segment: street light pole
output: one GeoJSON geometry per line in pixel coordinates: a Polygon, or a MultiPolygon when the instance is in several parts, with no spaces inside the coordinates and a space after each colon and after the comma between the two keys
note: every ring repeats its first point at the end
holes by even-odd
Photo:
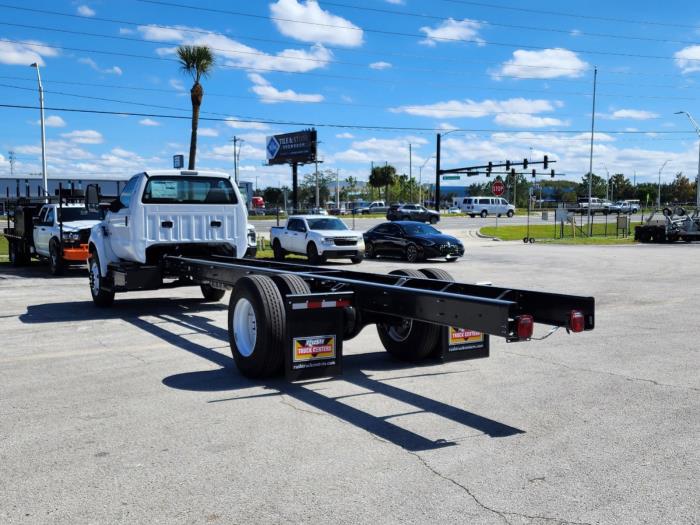
{"type": "Polygon", "coordinates": [[[424,162],[421,167],[420,165],[419,172],[419,202],[422,206],[423,205],[422,194],[422,170],[430,160],[432,160],[435,156],[433,155],[424,161],[424,162]]]}
{"type": "Polygon", "coordinates": [[[657,206],[660,210],[661,204],[661,199],[660,201],[661,191],[661,175],[662,171],[665,166],[669,161],[670,160],[666,160],[661,166],[658,173],[659,173],[658,180],[658,189],[657,206]]]}
{"type": "Polygon", "coordinates": [[[40,109],[41,144],[42,156],[42,171],[43,189],[46,203],[49,197],[47,176],[46,149],[45,128],[44,105],[44,94],[40,74],[39,64],[35,62],[30,67],[36,68],[37,74],[39,95],[40,109]]]}
{"type": "MultiPolygon", "coordinates": [[[[698,153],[698,170],[696,178],[696,208],[700,209],[700,142],[699,140],[698,153]]],[[[687,111],[680,111],[675,114],[685,114],[689,119],[695,128],[700,140],[700,126],[687,111]]]]}

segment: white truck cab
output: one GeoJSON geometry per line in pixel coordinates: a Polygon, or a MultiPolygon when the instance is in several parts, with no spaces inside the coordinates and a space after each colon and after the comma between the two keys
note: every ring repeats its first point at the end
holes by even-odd
{"type": "Polygon", "coordinates": [[[163,282],[163,258],[168,255],[199,256],[221,255],[243,258],[249,247],[249,237],[246,206],[235,184],[226,173],[198,171],[160,170],[139,173],[130,178],[117,199],[112,202],[102,221],[92,229],[88,246],[90,257],[88,261],[93,299],[103,290],[112,295],[116,291],[159,288],[163,282]]]}

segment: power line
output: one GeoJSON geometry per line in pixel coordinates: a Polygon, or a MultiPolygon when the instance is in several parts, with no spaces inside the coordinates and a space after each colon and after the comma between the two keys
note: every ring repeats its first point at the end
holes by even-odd
{"type": "Polygon", "coordinates": [[[541,14],[579,19],[583,19],[619,23],[645,25],[652,25],[665,27],[684,28],[698,30],[700,26],[694,25],[661,22],[648,20],[637,20],[578,14],[546,10],[500,5],[467,0],[441,0],[441,1],[450,3],[505,10],[523,12],[534,14],[541,14]]]}
{"type": "MultiPolygon", "coordinates": [[[[383,130],[394,131],[421,131],[444,132],[443,128],[354,124],[319,122],[281,121],[266,119],[251,119],[244,117],[236,117],[236,121],[244,123],[252,123],[282,125],[305,127],[323,127],[349,129],[383,130]]],[[[143,113],[76,108],[54,107],[44,107],[48,111],[53,111],[107,115],[131,116],[190,120],[190,116],[149,113],[143,113]]],[[[587,130],[561,130],[519,129],[511,130],[507,129],[455,128],[454,131],[465,132],[523,133],[548,134],[552,133],[567,134],[576,134],[587,133],[587,130]]],[[[637,130],[633,131],[627,130],[598,130],[598,133],[625,135],[634,135],[654,133],[664,135],[695,135],[695,131],[683,130],[649,130],[643,131],[637,130]]],[[[0,104],[3,108],[35,110],[39,109],[38,105],[0,104]]],[[[232,119],[230,118],[201,117],[200,121],[210,121],[225,122],[232,119]]]]}
{"type": "MultiPolygon", "coordinates": [[[[446,17],[420,13],[384,8],[352,5],[324,0],[324,6],[332,6],[370,12],[374,12],[399,16],[427,19],[441,21],[446,21],[446,17]]],[[[686,45],[700,45],[698,41],[677,40],[630,35],[622,35],[607,33],[594,33],[583,31],[578,31],[577,36],[585,36],[589,37],[644,41],[666,43],[676,43],[686,45]]],[[[564,34],[570,34],[571,30],[565,29],[549,28],[509,24],[484,20],[478,20],[474,19],[473,21],[485,25],[510,29],[516,29],[564,34]]]]}
{"type": "MultiPolygon", "coordinates": [[[[0,4],[0,8],[10,9],[80,19],[81,21],[114,23],[135,26],[146,26],[150,27],[172,29],[173,26],[100,17],[95,16],[87,18],[81,15],[49,10],[0,4]]],[[[404,53],[386,52],[380,53],[329,45],[323,45],[327,49],[383,57],[387,55],[396,57],[424,59],[432,61],[442,61],[464,63],[487,64],[491,66],[492,62],[481,60],[457,59],[441,56],[437,57],[404,53]]],[[[289,45],[298,45],[298,42],[287,40],[264,38],[238,34],[234,37],[240,40],[248,40],[289,45]]],[[[569,68],[562,66],[554,66],[518,64],[518,68],[549,69],[561,71],[580,71],[580,68],[569,68]]],[[[190,28],[177,28],[178,30],[189,33],[220,36],[229,38],[233,35],[213,31],[190,28]]],[[[658,78],[659,73],[645,73],[602,69],[607,73],[616,75],[645,76],[658,78]]],[[[670,75],[663,73],[667,77],[686,78],[682,75],[670,75]]],[[[407,35],[423,38],[426,35],[407,35]]],[[[20,26],[20,24],[5,23],[5,25],[13,25],[20,26]]],[[[105,36],[111,38],[119,38],[111,35],[105,36]]],[[[143,43],[151,41],[138,40],[143,43]]],[[[532,77],[517,77],[531,79],[532,77]]],[[[46,28],[44,30],[54,30],[46,28]]]]}
{"type": "MultiPolygon", "coordinates": [[[[158,0],[136,0],[137,2],[209,12],[251,18],[285,22],[352,31],[360,31],[378,34],[416,38],[427,38],[424,34],[411,33],[365,28],[361,28],[354,26],[344,26],[294,19],[261,15],[250,13],[183,4],[158,0]]],[[[466,39],[446,37],[429,37],[433,40],[481,44],[485,44],[502,47],[542,50],[550,49],[549,47],[526,44],[518,44],[479,39],[466,39]]],[[[652,59],[675,60],[674,57],[666,56],[591,50],[570,49],[570,51],[583,54],[609,56],[617,56],[629,58],[641,58],[652,59]]],[[[700,59],[687,58],[688,61],[700,61],[700,59]]]]}

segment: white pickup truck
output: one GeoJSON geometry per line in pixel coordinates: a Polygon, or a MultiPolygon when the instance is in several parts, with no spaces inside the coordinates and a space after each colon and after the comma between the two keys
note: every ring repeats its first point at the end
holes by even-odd
{"type": "Polygon", "coordinates": [[[349,258],[355,264],[360,263],[364,257],[364,244],[363,235],[359,232],[350,230],[342,220],[336,217],[319,215],[298,215],[289,217],[285,227],[271,227],[270,238],[275,259],[279,261],[283,260],[286,254],[290,253],[306,255],[310,263],[315,264],[323,263],[328,259],[349,258]]]}
{"type": "MultiPolygon", "coordinates": [[[[164,257],[170,255],[201,257],[219,255],[243,258],[250,246],[246,207],[236,186],[228,175],[219,172],[162,170],[139,173],[130,178],[118,198],[111,202],[103,220],[92,229],[88,244],[89,256],[88,263],[92,298],[97,306],[108,306],[113,302],[115,292],[152,289],[200,283],[205,300],[220,300],[226,290],[216,288],[207,282],[185,282],[167,273],[164,257]]],[[[98,197],[90,187],[85,201],[91,209],[96,209],[98,197]]]]}

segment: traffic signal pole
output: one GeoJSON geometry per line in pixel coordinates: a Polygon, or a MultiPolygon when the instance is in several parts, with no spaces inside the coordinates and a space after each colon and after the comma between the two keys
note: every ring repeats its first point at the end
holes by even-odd
{"type": "Polygon", "coordinates": [[[441,135],[442,134],[438,133],[436,143],[436,172],[435,195],[435,210],[439,212],[440,210],[439,204],[440,202],[440,187],[441,165],[441,135]]]}

